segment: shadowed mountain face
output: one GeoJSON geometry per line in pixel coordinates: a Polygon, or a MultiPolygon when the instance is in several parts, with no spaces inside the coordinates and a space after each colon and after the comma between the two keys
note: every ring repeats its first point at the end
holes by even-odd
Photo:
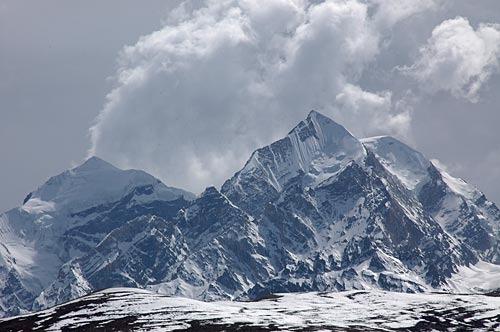
{"type": "Polygon", "coordinates": [[[0,304],[3,315],[10,315],[58,304],[99,289],[123,286],[145,288],[164,294],[185,296],[205,300],[230,299],[257,299],[276,292],[330,291],[360,289],[379,289],[403,292],[421,292],[434,289],[470,291],[488,288],[488,284],[462,275],[478,275],[475,264],[488,267],[490,278],[500,263],[499,242],[500,210],[477,189],[439,169],[418,152],[392,137],[378,137],[359,140],[334,121],[313,111],[284,138],[254,152],[244,167],[218,189],[211,186],[197,197],[182,190],[168,187],[142,171],[123,171],[95,157],[78,167],[54,177],[27,197],[23,205],[0,216],[1,257],[0,266],[0,304]]]}

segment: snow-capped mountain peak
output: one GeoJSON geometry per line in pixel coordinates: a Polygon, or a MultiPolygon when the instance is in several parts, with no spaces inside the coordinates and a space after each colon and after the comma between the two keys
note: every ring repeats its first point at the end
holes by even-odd
{"type": "Polygon", "coordinates": [[[92,156],[87,159],[80,165],[73,168],[71,169],[76,172],[77,171],[82,172],[96,170],[101,169],[109,169],[118,170],[120,169],[116,167],[110,163],[96,156],[92,156]]]}
{"type": "MultiPolygon", "coordinates": [[[[286,137],[255,151],[247,162],[244,168],[237,173],[222,186],[222,192],[245,206],[254,200],[258,201],[267,200],[277,196],[284,188],[285,184],[297,176],[304,175],[304,185],[313,187],[341,172],[350,162],[361,162],[366,156],[366,151],[361,142],[342,126],[331,119],[316,111],[311,111],[308,116],[290,131],[286,137]],[[246,192],[241,191],[244,186],[248,186],[246,192]],[[247,190],[257,185],[256,190],[247,190]]],[[[259,209],[252,211],[259,213],[259,209]]]]}
{"type": "Polygon", "coordinates": [[[303,142],[311,138],[315,139],[323,149],[335,149],[335,147],[343,143],[343,140],[357,140],[347,129],[330,118],[318,112],[313,110],[308,115],[305,120],[302,121],[290,131],[288,135],[296,136],[299,140],[303,142]]]}
{"type": "Polygon", "coordinates": [[[493,262],[500,262],[500,211],[494,203],[487,200],[486,196],[475,187],[462,179],[451,176],[443,166],[437,161],[428,160],[424,155],[400,141],[390,136],[380,136],[361,140],[368,150],[372,151],[387,170],[397,177],[404,186],[415,194],[425,210],[447,233],[476,250],[480,258],[493,262]]]}
{"type": "Polygon", "coordinates": [[[401,181],[408,189],[413,190],[418,188],[427,178],[430,162],[423,155],[406,144],[395,138],[390,136],[379,136],[375,137],[361,139],[361,141],[367,148],[375,153],[383,165],[401,181]]]}
{"type": "Polygon", "coordinates": [[[344,160],[358,160],[365,156],[364,150],[361,143],[345,128],[331,119],[316,111],[311,111],[305,120],[301,121],[295,128],[291,130],[287,137],[290,139],[296,153],[300,167],[306,174],[311,169],[315,172],[321,171],[332,172],[330,168],[343,163],[344,160]]]}
{"type": "Polygon", "coordinates": [[[35,191],[29,194],[22,207],[26,212],[33,213],[45,212],[57,210],[61,212],[75,213],[97,204],[103,204],[115,201],[126,195],[131,190],[138,187],[149,186],[155,187],[161,194],[164,200],[171,200],[184,195],[187,200],[193,198],[192,194],[182,190],[165,186],[161,181],[145,172],[140,170],[122,170],[97,157],[93,156],[78,166],[52,177],[35,191]]]}
{"type": "MultiPolygon", "coordinates": [[[[122,170],[97,157],[91,157],[82,164],[52,177],[25,198],[22,206],[10,210],[0,215],[0,256],[0,312],[12,314],[31,309],[34,299],[59,276],[74,276],[74,281],[78,283],[81,278],[74,274],[80,270],[74,266],[68,270],[60,270],[64,264],[81,255],[92,250],[108,233],[133,218],[147,214],[152,211],[162,217],[170,217],[176,214],[179,209],[187,205],[189,200],[194,199],[194,195],[181,189],[168,187],[155,177],[139,170],[122,170]]],[[[71,289],[86,289],[82,285],[67,286],[71,289]]],[[[64,296],[66,289],[62,288],[54,288],[64,296]]],[[[70,291],[66,297],[81,293],[70,291]]]]}

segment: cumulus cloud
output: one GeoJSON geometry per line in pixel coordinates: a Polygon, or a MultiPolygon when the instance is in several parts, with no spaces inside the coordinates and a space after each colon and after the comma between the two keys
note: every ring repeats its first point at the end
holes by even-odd
{"type": "Polygon", "coordinates": [[[198,192],[210,184],[218,185],[242,166],[252,150],[282,136],[312,108],[338,118],[354,132],[369,135],[374,129],[405,134],[410,118],[408,111],[395,106],[390,92],[367,92],[357,85],[365,67],[376,59],[385,32],[395,23],[430,7],[430,0],[418,5],[413,1],[405,0],[393,11],[387,7],[393,2],[350,0],[311,1],[301,0],[268,0],[264,6],[259,0],[209,0],[194,7],[183,5],[170,16],[162,29],[141,38],[135,45],[125,47],[120,56],[115,88],[108,94],[106,104],[90,130],[92,145],[89,153],[99,155],[123,167],[142,168],[162,178],[166,183],[198,192]]]}
{"type": "Polygon", "coordinates": [[[376,93],[365,91],[358,86],[347,84],[342,91],[336,97],[337,107],[333,112],[336,118],[348,128],[356,128],[357,134],[364,137],[381,134],[391,134],[397,136],[408,138],[410,133],[411,113],[412,109],[406,97],[393,104],[392,95],[391,91],[384,91],[376,93]]]}
{"type": "Polygon", "coordinates": [[[462,17],[457,18],[444,21],[433,30],[432,35],[424,46],[420,50],[419,59],[410,67],[403,68],[406,72],[420,82],[425,89],[431,92],[443,90],[451,92],[454,96],[466,98],[472,102],[477,102],[480,88],[499,67],[500,47],[500,24],[480,24],[475,31],[467,19],[462,17]]]}

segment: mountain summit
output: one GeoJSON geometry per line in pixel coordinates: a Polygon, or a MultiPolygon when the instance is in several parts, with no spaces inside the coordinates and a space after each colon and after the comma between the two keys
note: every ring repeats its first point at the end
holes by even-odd
{"type": "Polygon", "coordinates": [[[486,281],[500,277],[500,210],[476,188],[438,168],[422,154],[396,139],[388,136],[358,139],[342,126],[318,112],[313,111],[283,138],[254,152],[241,170],[225,182],[221,188],[210,187],[197,197],[182,190],[168,187],[147,173],[136,170],[121,170],[96,157],[91,158],[81,165],[52,178],[26,198],[23,206],[0,215],[0,306],[4,316],[49,307],[102,288],[117,287],[145,288],[156,292],[205,300],[226,299],[257,299],[275,292],[338,291],[357,289],[379,289],[402,292],[423,292],[433,290],[470,292],[485,291],[490,287],[486,281]]]}
{"type": "Polygon", "coordinates": [[[38,212],[44,206],[51,206],[59,211],[66,210],[76,212],[95,205],[113,202],[122,197],[133,188],[139,187],[150,186],[162,194],[164,199],[170,200],[180,196],[193,198],[195,196],[181,189],[167,187],[154,177],[140,170],[122,170],[95,156],[89,158],[82,164],[51,178],[36,190],[28,195],[23,203],[23,209],[28,212],[38,212]]]}
{"type": "Polygon", "coordinates": [[[362,160],[366,155],[366,151],[361,142],[350,134],[346,129],[329,118],[315,111],[311,111],[305,120],[301,121],[286,137],[271,144],[255,151],[242,170],[237,173],[222,186],[222,191],[232,200],[252,214],[260,214],[262,206],[253,201],[266,200],[273,201],[291,180],[299,175],[306,185],[314,185],[333,176],[345,167],[348,163],[362,160]]]}

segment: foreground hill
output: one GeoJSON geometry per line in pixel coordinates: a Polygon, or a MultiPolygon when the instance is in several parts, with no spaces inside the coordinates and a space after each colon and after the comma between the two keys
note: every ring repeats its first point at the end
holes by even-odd
{"type": "Polygon", "coordinates": [[[443,331],[470,330],[497,331],[500,327],[500,298],[480,295],[420,294],[406,294],[377,291],[351,291],[332,293],[309,293],[279,294],[255,302],[204,302],[183,298],[162,296],[145,290],[116,288],[98,292],[40,312],[5,320],[0,320],[0,331],[52,331],[69,330],[92,331],[104,330],[137,331],[159,330],[166,331],[323,331],[409,331],[436,330],[443,331]]]}

